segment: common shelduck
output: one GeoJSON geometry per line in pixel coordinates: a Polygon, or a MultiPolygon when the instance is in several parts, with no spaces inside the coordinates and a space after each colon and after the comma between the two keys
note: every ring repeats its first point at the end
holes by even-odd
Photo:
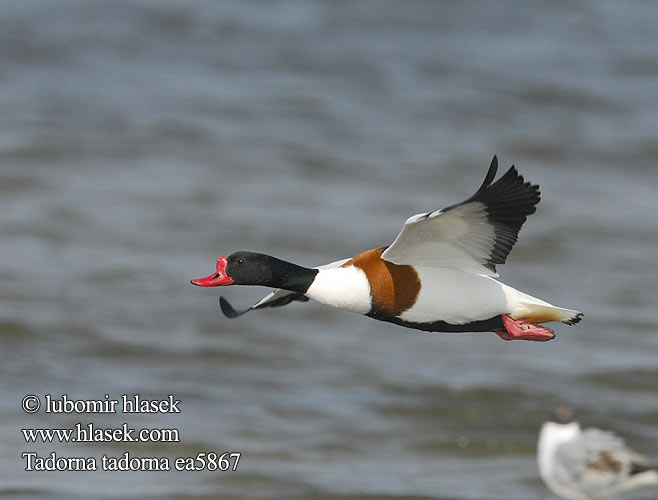
{"type": "Polygon", "coordinates": [[[658,471],[646,465],[645,458],[627,447],[622,439],[611,432],[593,428],[581,429],[580,425],[573,419],[572,410],[568,407],[561,405],[554,410],[550,420],[544,423],[540,432],[537,451],[538,464],[541,477],[550,490],[557,495],[568,500],[587,500],[614,496],[639,487],[654,485],[658,485],[658,471]]]}
{"type": "Polygon", "coordinates": [[[479,191],[464,202],[431,212],[418,214],[409,218],[391,245],[365,251],[353,257],[315,268],[303,267],[265,254],[242,251],[217,259],[215,274],[191,282],[197,286],[258,285],[278,288],[246,310],[236,311],[224,298],[220,298],[221,309],[227,317],[234,318],[254,309],[283,306],[293,301],[313,300],[332,307],[362,314],[409,328],[433,332],[494,332],[506,341],[516,339],[544,341],[554,338],[554,332],[538,323],[560,321],[570,325],[579,322],[582,312],[554,306],[495,280],[497,264],[504,263],[527,216],[535,212],[540,196],[539,187],[526,182],[513,166],[494,183],[498,163],[495,155],[479,191]]]}

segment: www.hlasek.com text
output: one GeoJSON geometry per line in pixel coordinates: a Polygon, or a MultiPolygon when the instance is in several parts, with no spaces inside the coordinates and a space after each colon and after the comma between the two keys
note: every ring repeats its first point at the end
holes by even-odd
{"type": "Polygon", "coordinates": [[[174,428],[143,428],[138,430],[130,427],[125,423],[116,428],[100,428],[91,423],[86,424],[76,423],[73,428],[25,428],[21,429],[24,438],[27,443],[42,442],[180,442],[179,431],[174,428]]]}

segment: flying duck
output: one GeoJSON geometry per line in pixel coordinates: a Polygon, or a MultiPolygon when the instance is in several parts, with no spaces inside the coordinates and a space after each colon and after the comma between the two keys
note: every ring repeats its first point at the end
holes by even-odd
{"type": "Polygon", "coordinates": [[[550,490],[560,497],[570,500],[588,500],[613,496],[644,486],[658,485],[658,470],[647,466],[646,459],[626,446],[624,440],[613,433],[595,428],[581,428],[578,422],[574,421],[572,409],[564,405],[560,405],[552,412],[550,420],[544,423],[540,431],[537,450],[538,465],[541,477],[550,490]]]}
{"type": "Polygon", "coordinates": [[[558,321],[571,325],[580,321],[583,312],[554,306],[497,281],[496,265],[503,264],[516,241],[520,230],[528,215],[533,214],[540,199],[539,186],[526,182],[513,166],[494,183],[499,161],[494,156],[484,181],[475,194],[463,202],[438,210],[409,217],[396,238],[389,246],[364,251],[353,257],[314,268],[303,267],[262,253],[239,251],[217,260],[215,273],[207,277],[191,280],[192,284],[205,287],[236,285],[259,285],[277,288],[248,309],[237,311],[222,296],[219,303],[223,312],[229,318],[238,317],[251,310],[282,306],[294,301],[312,300],[328,306],[361,314],[409,328],[431,332],[494,332],[505,340],[547,341],[555,337],[555,332],[539,323],[558,321]]]}

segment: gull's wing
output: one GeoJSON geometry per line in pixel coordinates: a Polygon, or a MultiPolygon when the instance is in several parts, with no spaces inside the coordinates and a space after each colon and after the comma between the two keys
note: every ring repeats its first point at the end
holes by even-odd
{"type": "Polygon", "coordinates": [[[498,168],[498,157],[494,156],[485,179],[478,191],[462,203],[432,212],[414,215],[407,220],[401,232],[381,256],[384,260],[400,265],[408,265],[455,268],[478,274],[497,276],[495,264],[503,264],[517,240],[518,234],[528,215],[534,213],[540,200],[539,186],[526,182],[513,166],[498,180],[492,183],[498,168]]]}
{"type": "Polygon", "coordinates": [[[556,451],[556,461],[562,465],[565,470],[571,474],[571,480],[579,491],[589,495],[597,495],[601,492],[616,487],[628,479],[631,474],[634,459],[637,455],[626,447],[624,441],[613,433],[594,428],[584,429],[579,439],[560,445],[556,451]]]}
{"type": "MultiPolygon", "coordinates": [[[[222,297],[219,298],[220,307],[225,316],[231,318],[239,317],[252,310],[259,309],[284,306],[294,301],[300,301],[305,302],[309,300],[304,294],[300,293],[281,289],[277,289],[264,297],[249,308],[237,311],[232,306],[227,300],[222,297]]],[[[320,266],[314,268],[320,270],[338,267],[351,259],[344,259],[320,266]]]]}
{"type": "Polygon", "coordinates": [[[623,439],[611,432],[593,428],[587,428],[576,439],[559,445],[555,451],[552,473],[553,481],[572,491],[577,492],[584,498],[597,498],[613,495],[633,488],[658,482],[658,473],[647,466],[642,456],[627,447],[623,439]]]}
{"type": "Polygon", "coordinates": [[[588,428],[583,431],[582,436],[587,455],[586,457],[585,474],[593,476],[599,476],[599,481],[604,477],[609,482],[618,482],[627,478],[630,474],[634,460],[640,456],[627,447],[623,439],[611,432],[593,428],[588,428]]]}

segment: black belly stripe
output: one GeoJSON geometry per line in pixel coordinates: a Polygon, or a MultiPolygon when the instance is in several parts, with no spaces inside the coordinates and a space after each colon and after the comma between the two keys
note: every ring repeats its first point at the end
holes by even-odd
{"type": "Polygon", "coordinates": [[[430,332],[444,332],[449,333],[472,332],[490,332],[504,329],[501,315],[486,319],[463,324],[453,324],[443,321],[420,323],[406,321],[394,316],[390,316],[384,315],[376,311],[372,311],[366,314],[371,318],[396,324],[403,327],[430,332]]]}

